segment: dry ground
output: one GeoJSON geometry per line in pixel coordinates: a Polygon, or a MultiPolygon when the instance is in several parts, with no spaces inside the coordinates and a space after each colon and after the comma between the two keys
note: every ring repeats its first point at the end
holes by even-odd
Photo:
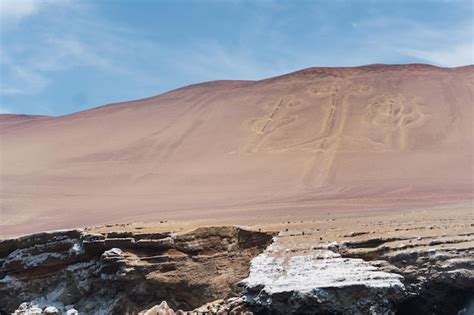
{"type": "MultiPolygon", "coordinates": [[[[255,230],[280,232],[279,243],[291,248],[310,248],[312,244],[346,240],[364,240],[378,238],[425,238],[427,244],[433,240],[443,238],[462,238],[462,243],[455,246],[474,246],[474,208],[471,202],[457,205],[405,210],[364,212],[354,212],[349,215],[341,213],[337,214],[326,213],[308,218],[299,218],[289,215],[285,217],[274,216],[265,223],[254,224],[255,219],[250,217],[243,217],[239,219],[227,220],[172,221],[132,223],[91,227],[86,229],[92,232],[127,231],[152,232],[162,232],[166,231],[183,232],[204,226],[238,225],[255,230]]],[[[392,245],[397,246],[407,241],[395,241],[392,245]]],[[[439,248],[439,244],[427,245],[439,248]]]]}
{"type": "Polygon", "coordinates": [[[0,115],[0,236],[111,223],[166,220],[207,220],[268,222],[275,218],[324,218],[326,213],[349,216],[366,212],[421,208],[471,201],[473,197],[473,142],[474,67],[442,68],[425,65],[373,65],[353,68],[311,68],[283,76],[259,81],[219,81],[190,86],[146,99],[101,107],[60,117],[0,115]]]}

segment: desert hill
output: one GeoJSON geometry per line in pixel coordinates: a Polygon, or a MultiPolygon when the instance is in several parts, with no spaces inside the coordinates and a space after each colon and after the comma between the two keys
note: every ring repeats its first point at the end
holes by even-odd
{"type": "Polygon", "coordinates": [[[146,99],[110,105],[59,117],[17,115],[0,115],[0,199],[1,211],[0,234],[5,235],[104,223],[156,219],[244,218],[255,220],[292,214],[306,216],[322,212],[405,208],[471,201],[473,193],[473,125],[474,67],[442,68],[426,65],[372,65],[352,68],[312,68],[260,81],[218,81],[192,85],[146,99]]]}

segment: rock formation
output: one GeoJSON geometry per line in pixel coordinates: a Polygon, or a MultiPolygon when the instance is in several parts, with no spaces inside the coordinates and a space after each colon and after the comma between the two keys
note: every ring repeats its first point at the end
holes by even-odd
{"type": "Polygon", "coordinates": [[[405,288],[402,282],[403,277],[397,274],[382,271],[361,259],[345,258],[323,246],[313,248],[309,253],[287,252],[287,249],[275,243],[264,252],[252,260],[250,276],[242,282],[248,302],[256,310],[269,310],[273,313],[280,314],[383,314],[393,309],[393,305],[403,299],[405,292],[405,288]]]}
{"type": "Polygon", "coordinates": [[[248,307],[253,311],[276,314],[468,314],[469,303],[474,297],[474,233],[457,232],[462,226],[442,234],[438,231],[431,231],[433,227],[412,227],[416,232],[398,229],[391,232],[401,236],[389,236],[388,231],[384,231],[385,237],[374,231],[354,232],[344,235],[341,241],[328,243],[315,241],[315,236],[311,233],[295,235],[291,232],[282,232],[264,252],[252,260],[249,277],[241,282],[248,307]]]}
{"type": "Polygon", "coordinates": [[[134,314],[155,315],[212,314],[445,314],[468,315],[473,306],[474,288],[474,235],[469,217],[459,214],[459,221],[453,214],[448,221],[442,215],[430,213],[433,225],[426,225],[426,219],[417,221],[405,214],[401,215],[404,221],[366,219],[348,224],[344,218],[339,224],[334,218],[300,226],[296,229],[280,229],[279,234],[250,231],[235,227],[215,227],[201,228],[182,234],[142,231],[74,230],[35,234],[0,242],[0,311],[18,314],[134,314]],[[408,216],[410,225],[405,225],[408,216]]]}
{"type": "Polygon", "coordinates": [[[74,308],[82,314],[113,314],[136,313],[165,299],[174,309],[191,310],[211,301],[238,296],[238,288],[235,284],[247,276],[249,261],[268,245],[272,238],[270,234],[243,230],[235,227],[198,228],[186,234],[117,232],[102,234],[95,234],[77,230],[35,234],[0,242],[0,311],[10,313],[18,308],[17,314],[30,314],[38,309],[47,314],[55,308],[62,314],[74,308]]]}
{"type": "Polygon", "coordinates": [[[444,235],[435,238],[429,237],[405,238],[378,238],[361,241],[349,241],[341,243],[337,250],[345,257],[361,257],[380,269],[390,272],[394,272],[403,276],[403,281],[405,285],[405,293],[402,300],[395,308],[402,314],[454,314],[470,299],[474,298],[474,233],[467,233],[458,237],[448,237],[444,235]]]}
{"type": "Polygon", "coordinates": [[[235,297],[236,298],[230,298],[226,300],[221,299],[206,304],[202,306],[191,311],[187,312],[180,310],[175,311],[169,307],[165,300],[160,305],[156,305],[150,309],[140,312],[139,315],[180,315],[189,314],[193,315],[210,314],[216,314],[247,315],[252,315],[253,313],[246,308],[244,304],[244,299],[235,297]]]}

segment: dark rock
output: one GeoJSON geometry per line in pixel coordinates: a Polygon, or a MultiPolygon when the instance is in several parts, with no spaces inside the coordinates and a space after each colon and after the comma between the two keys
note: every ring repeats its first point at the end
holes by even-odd
{"type": "Polygon", "coordinates": [[[107,249],[116,248],[116,247],[124,249],[127,248],[132,248],[136,247],[135,241],[134,238],[130,237],[131,238],[114,238],[110,239],[106,238],[104,243],[104,247],[107,249]]]}
{"type": "Polygon", "coordinates": [[[140,248],[144,248],[160,250],[168,249],[173,248],[174,243],[172,237],[167,237],[169,238],[157,239],[139,239],[136,243],[136,247],[140,248]]]}

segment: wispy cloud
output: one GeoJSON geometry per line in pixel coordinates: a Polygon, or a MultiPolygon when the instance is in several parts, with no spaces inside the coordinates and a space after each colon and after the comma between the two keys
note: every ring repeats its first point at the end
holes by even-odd
{"type": "Polygon", "coordinates": [[[185,47],[182,52],[175,55],[174,61],[170,60],[179,71],[185,73],[194,78],[206,78],[207,80],[228,79],[234,79],[238,78],[245,79],[259,79],[263,76],[270,73],[278,73],[279,69],[272,64],[273,71],[270,66],[271,60],[263,61],[250,50],[240,46],[232,47],[228,47],[217,41],[208,41],[199,43],[193,43],[191,47],[185,47]]]}
{"type": "Polygon", "coordinates": [[[61,7],[70,5],[72,3],[71,0],[0,0],[0,16],[1,24],[4,26],[11,24],[15,24],[19,22],[23,19],[27,18],[39,13],[44,10],[53,7],[61,7]]]}
{"type": "Polygon", "coordinates": [[[367,34],[361,44],[369,46],[378,51],[384,51],[388,54],[395,53],[401,56],[410,57],[415,60],[440,66],[452,67],[473,64],[474,44],[473,40],[474,32],[472,19],[468,21],[462,20],[456,21],[448,24],[444,23],[430,23],[404,17],[377,16],[377,17],[364,19],[351,23],[355,30],[363,34],[367,34]]]}
{"type": "MultiPolygon", "coordinates": [[[[55,2],[42,0],[46,7],[41,8],[42,14],[48,21],[48,28],[25,42],[2,45],[0,52],[2,71],[7,73],[0,89],[0,95],[30,94],[35,96],[53,82],[55,74],[80,67],[88,67],[92,70],[122,76],[127,76],[131,79],[149,84],[167,81],[165,71],[185,74],[179,84],[193,83],[206,80],[244,78],[248,79],[256,79],[286,71],[285,67],[275,67],[269,58],[263,63],[261,57],[243,43],[238,43],[230,47],[216,40],[199,41],[185,41],[171,45],[163,45],[149,33],[105,20],[90,6],[78,6],[71,8],[67,6],[46,6],[46,4],[55,2]]],[[[261,15],[256,21],[261,29],[265,20],[261,15]]],[[[34,3],[30,16],[35,12],[39,12],[40,8],[34,3]]],[[[179,87],[168,83],[167,88],[179,87]]],[[[21,17],[25,19],[29,16],[25,13],[21,17]]],[[[267,2],[266,7],[273,3],[267,2]]],[[[270,31],[267,36],[272,36],[270,31]]]]}
{"type": "MultiPolygon", "coordinates": [[[[126,20],[132,15],[114,2],[88,2],[44,0],[0,0],[1,45],[0,50],[0,97],[8,99],[1,101],[12,107],[21,101],[39,111],[41,106],[54,114],[94,105],[150,95],[191,83],[219,79],[259,79],[313,66],[347,66],[371,63],[424,62],[444,66],[455,66],[473,63],[472,19],[450,17],[449,23],[425,17],[412,10],[403,14],[393,14],[387,9],[382,12],[370,9],[372,4],[385,7],[376,1],[367,1],[367,10],[349,2],[301,2],[294,6],[291,2],[237,0],[226,2],[210,0],[188,2],[204,11],[196,15],[190,10],[189,19],[174,23],[175,19],[163,15],[149,15],[143,24],[140,9],[154,3],[150,1],[141,1],[135,6],[132,2],[128,3],[135,16],[133,20],[126,20]],[[232,23],[218,19],[209,22],[208,27],[199,28],[203,17],[216,14],[223,8],[241,15],[232,23]],[[57,105],[56,111],[44,104],[58,103],[58,99],[72,104],[66,111],[64,105],[57,105]],[[107,10],[110,5],[120,13],[116,17],[107,10]],[[62,100],[57,96],[62,92],[67,93],[62,100]]],[[[173,12],[179,17],[182,8],[177,5],[173,12]]],[[[406,10],[406,6],[398,5],[400,11],[406,10]]]]}
{"type": "Polygon", "coordinates": [[[57,71],[66,70],[73,67],[82,66],[91,66],[103,69],[110,66],[110,61],[106,58],[102,57],[95,51],[94,47],[91,47],[81,40],[77,38],[65,36],[53,36],[49,33],[44,40],[46,46],[36,50],[35,56],[28,61],[29,66],[39,71],[57,71]]]}
{"type": "Polygon", "coordinates": [[[474,60],[474,46],[472,42],[470,43],[461,44],[450,48],[433,49],[431,50],[410,49],[408,48],[399,50],[400,54],[414,57],[418,59],[423,60],[429,63],[444,66],[452,67],[473,64],[474,60]]]}
{"type": "MultiPolygon", "coordinates": [[[[3,42],[0,51],[0,63],[4,79],[1,81],[0,95],[28,94],[32,95],[40,92],[52,82],[51,76],[58,72],[62,72],[79,67],[89,67],[97,71],[120,72],[125,67],[114,63],[116,59],[105,51],[120,51],[117,40],[109,35],[105,35],[99,31],[90,35],[81,33],[88,28],[84,26],[85,21],[78,15],[55,16],[58,10],[65,11],[79,8],[57,7],[42,8],[44,14],[50,19],[51,29],[40,33],[36,37],[32,36],[30,40],[19,43],[14,42],[7,45],[3,42]],[[74,25],[64,32],[55,26],[60,25],[67,25],[68,22],[74,25]]],[[[19,18],[27,18],[26,3],[24,9],[20,9],[8,0],[7,9],[2,14],[19,18]],[[15,10],[25,12],[22,14],[14,14],[15,10]]],[[[39,10],[37,3],[56,4],[56,2],[43,0],[31,5],[29,16],[39,10]]],[[[97,25],[97,29],[105,28],[105,23],[97,25]]],[[[15,3],[23,3],[23,1],[11,1],[15,3]]],[[[90,12],[83,12],[84,16],[90,12]]],[[[82,7],[83,11],[88,8],[82,7]]]]}
{"type": "Polygon", "coordinates": [[[20,0],[22,1],[14,0],[2,0],[0,3],[0,17],[3,21],[7,22],[18,21],[18,20],[32,15],[38,11],[41,4],[43,4],[39,1],[31,0],[20,0]]]}
{"type": "Polygon", "coordinates": [[[4,51],[0,51],[0,64],[2,71],[2,76],[5,78],[1,80],[0,91],[0,95],[34,94],[42,90],[48,83],[48,78],[39,73],[34,69],[19,64],[6,53],[4,51]]]}

